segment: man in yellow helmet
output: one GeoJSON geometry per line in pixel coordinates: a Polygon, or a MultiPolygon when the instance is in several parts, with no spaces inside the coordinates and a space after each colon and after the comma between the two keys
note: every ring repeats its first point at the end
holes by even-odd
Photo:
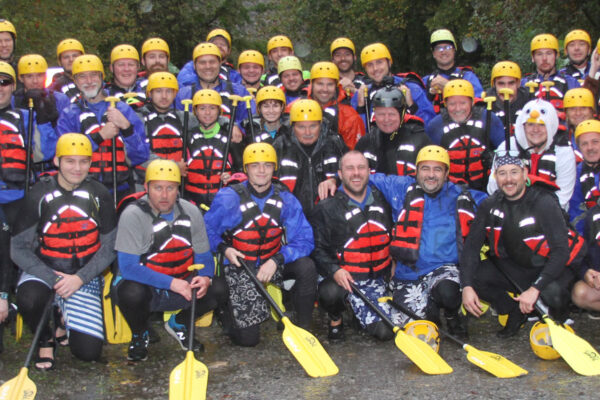
{"type": "Polygon", "coordinates": [[[261,79],[265,85],[270,85],[277,86],[281,83],[278,69],[279,61],[284,57],[294,55],[294,48],[291,39],[285,35],[275,35],[268,40],[267,47],[267,53],[268,63],[266,72],[261,79]]]}
{"type": "Polygon", "coordinates": [[[79,95],[79,91],[73,81],[72,70],[73,61],[79,56],[84,54],[85,52],[83,45],[77,40],[72,38],[68,38],[61,41],[57,46],[57,57],[58,63],[63,69],[63,71],[54,75],[50,88],[55,91],[63,93],[72,101],[79,95]]]}
{"type": "MultiPolygon", "coordinates": [[[[19,281],[17,295],[17,304],[26,324],[34,331],[39,322],[48,299],[55,296],[55,301],[61,309],[68,335],[68,344],[74,356],[85,361],[99,360],[104,340],[100,275],[115,258],[116,217],[112,199],[107,189],[99,182],[89,177],[92,155],[92,144],[86,136],[80,133],[66,133],[58,139],[54,161],[58,170],[56,175],[44,177],[34,185],[26,197],[13,232],[11,247],[12,258],[22,271],[19,281]]],[[[40,338],[38,355],[35,367],[42,370],[54,369],[54,352],[57,344],[47,325],[40,338]]]]}
{"type": "Polygon", "coordinates": [[[331,44],[330,49],[331,61],[339,68],[340,78],[339,82],[343,90],[347,92],[348,96],[345,100],[345,104],[350,104],[350,99],[354,93],[365,81],[365,74],[361,72],[355,71],[356,55],[356,51],[354,43],[349,38],[343,37],[336,38],[331,44]]]}
{"type": "MultiPolygon", "coordinates": [[[[217,304],[213,295],[212,278],[214,271],[214,261],[211,253],[201,212],[196,206],[185,200],[178,198],[181,179],[179,168],[172,160],[158,159],[151,162],[147,167],[144,184],[147,194],[128,206],[120,217],[115,248],[118,254],[120,272],[115,279],[117,302],[132,332],[132,337],[127,358],[131,361],[142,361],[147,358],[149,341],[148,322],[151,312],[184,310],[174,315],[164,324],[167,332],[176,339],[183,350],[187,350],[191,300],[197,302],[196,315],[201,315],[215,308],[217,304]],[[188,270],[192,264],[202,264],[203,268],[196,271],[188,270]],[[198,289],[196,299],[192,299],[192,289],[198,289]]],[[[194,350],[202,351],[203,345],[193,338],[194,350]]]]}
{"type": "Polygon", "coordinates": [[[110,70],[113,75],[113,80],[106,85],[106,89],[109,96],[114,96],[119,98],[135,110],[137,110],[143,106],[146,101],[146,91],[147,79],[137,77],[140,70],[140,59],[138,51],[133,46],[126,44],[122,44],[114,47],[111,52],[110,59],[110,70]],[[129,93],[136,94],[129,97],[123,97],[129,93]]]}
{"type": "Polygon", "coordinates": [[[242,83],[251,93],[255,94],[258,89],[262,86],[261,79],[265,69],[264,57],[261,53],[255,50],[245,50],[238,56],[238,71],[240,74],[242,79],[242,83]]]}
{"type": "Polygon", "coordinates": [[[594,49],[592,43],[589,33],[584,30],[579,29],[575,29],[566,34],[564,41],[564,52],[569,60],[569,64],[558,72],[569,75],[578,80],[583,79],[588,75],[590,67],[589,59],[591,54],[594,49]]]}
{"type": "Polygon", "coordinates": [[[492,104],[492,110],[500,119],[504,125],[505,121],[504,100],[504,96],[500,94],[500,89],[510,89],[514,93],[509,97],[510,111],[509,121],[511,134],[514,133],[514,124],[518,115],[525,104],[530,98],[527,88],[520,86],[522,74],[519,65],[511,61],[500,61],[493,66],[491,73],[491,85],[490,89],[486,91],[486,96],[491,96],[496,97],[496,101],[492,104]]]}
{"type": "Polygon", "coordinates": [[[153,72],[169,72],[170,51],[168,43],[164,40],[157,37],[147,39],[142,45],[141,52],[141,62],[145,69],[145,74],[146,80],[153,72]]]}
{"type": "Polygon", "coordinates": [[[309,256],[314,247],[312,231],[297,199],[281,184],[271,182],[278,165],[275,149],[269,143],[252,143],[245,148],[243,158],[244,170],[248,177],[247,181],[227,187],[219,191],[205,217],[208,235],[213,252],[223,252],[227,261],[223,268],[228,293],[222,300],[224,310],[221,315],[225,331],[235,344],[242,346],[256,346],[260,339],[260,323],[269,318],[269,309],[266,302],[258,292],[241,267],[240,260],[244,260],[256,273],[257,278],[264,283],[271,282],[279,286],[287,279],[296,279],[292,292],[292,302],[296,312],[296,323],[307,330],[311,322],[315,298],[317,278],[315,266],[309,256]]]}

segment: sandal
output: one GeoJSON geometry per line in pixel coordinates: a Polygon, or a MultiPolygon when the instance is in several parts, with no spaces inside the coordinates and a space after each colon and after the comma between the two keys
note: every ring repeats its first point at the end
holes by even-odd
{"type": "Polygon", "coordinates": [[[44,371],[49,371],[54,369],[56,361],[55,359],[56,351],[56,342],[52,341],[39,342],[38,354],[35,361],[34,365],[37,370],[44,371]],[[41,357],[39,354],[40,349],[46,349],[51,347],[52,351],[52,358],[48,357],[41,357]],[[37,364],[45,364],[47,363],[51,365],[48,367],[41,367],[37,364]]]}
{"type": "Polygon", "coordinates": [[[64,323],[64,319],[58,307],[55,307],[54,312],[55,336],[55,340],[61,347],[65,347],[69,345],[69,339],[67,331],[64,323]],[[59,334],[59,330],[65,333],[59,334]]]}

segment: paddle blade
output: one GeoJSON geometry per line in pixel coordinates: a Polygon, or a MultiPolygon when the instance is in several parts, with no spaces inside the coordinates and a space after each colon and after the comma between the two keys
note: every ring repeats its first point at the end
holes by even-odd
{"type": "Polygon", "coordinates": [[[499,378],[512,378],[528,374],[528,371],[515,364],[501,355],[490,352],[479,350],[470,345],[465,344],[464,349],[467,353],[467,359],[473,364],[499,378]]]}
{"type": "MultiPolygon", "coordinates": [[[[281,288],[271,283],[267,283],[266,287],[267,291],[280,308],[282,312],[285,312],[286,310],[283,304],[283,297],[281,288]]],[[[279,316],[277,312],[271,307],[271,315],[274,321],[279,322],[279,316]]]]}
{"type": "Polygon", "coordinates": [[[0,388],[0,400],[32,400],[35,398],[37,391],[36,386],[32,380],[27,376],[28,368],[22,367],[18,375],[14,378],[4,383],[0,388]]]}
{"type": "Polygon", "coordinates": [[[206,394],[208,378],[208,369],[203,363],[195,359],[193,351],[187,351],[185,360],[173,369],[170,375],[169,392],[169,400],[202,400],[206,399],[206,394]]]}
{"type": "Polygon", "coordinates": [[[574,371],[585,376],[592,376],[600,374],[600,356],[596,350],[586,341],[568,330],[557,324],[547,316],[543,316],[544,322],[548,324],[553,347],[574,371]]]}
{"type": "Polygon", "coordinates": [[[283,317],[282,321],[285,327],[282,336],[284,344],[305,370],[310,377],[322,377],[335,375],[339,372],[338,368],[317,339],[312,334],[305,330],[294,325],[287,317],[283,317]]]}
{"type": "Polygon", "coordinates": [[[452,367],[446,363],[436,351],[426,343],[415,337],[409,335],[397,327],[395,327],[394,330],[396,334],[395,343],[398,349],[400,350],[425,373],[434,375],[441,374],[448,374],[453,371],[452,367]]]}
{"type": "Polygon", "coordinates": [[[102,299],[103,299],[103,310],[106,336],[108,343],[115,344],[130,343],[132,336],[131,331],[126,321],[119,308],[116,304],[113,304],[113,299],[110,295],[110,289],[112,282],[113,276],[111,272],[109,272],[104,275],[105,282],[102,299]]]}

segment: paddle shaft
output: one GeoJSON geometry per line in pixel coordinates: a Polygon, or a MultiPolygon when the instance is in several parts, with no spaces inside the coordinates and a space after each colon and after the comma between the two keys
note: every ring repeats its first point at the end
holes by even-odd
{"type": "MultiPolygon", "coordinates": [[[[231,142],[233,129],[237,112],[238,103],[237,100],[239,99],[234,99],[233,102],[230,120],[229,123],[227,135],[227,140],[224,154],[222,167],[221,172],[221,177],[226,171],[229,154],[230,142],[231,142]]],[[[219,179],[219,190],[221,189],[223,184],[222,179],[219,179]]]]}
{"type": "MultiPolygon", "coordinates": [[[[501,268],[494,264],[496,268],[521,294],[523,291],[519,284],[512,278],[509,273],[501,268]]],[[[548,314],[548,310],[547,307],[540,304],[540,299],[539,297],[534,306],[535,306],[535,311],[540,315],[538,316],[543,317],[548,314]]]]}
{"type": "Polygon", "coordinates": [[[254,129],[252,112],[251,107],[251,102],[252,96],[247,96],[243,98],[246,104],[248,115],[249,128],[251,135],[253,144],[256,140],[255,135],[255,131],[254,129]]]}
{"type": "Polygon", "coordinates": [[[196,302],[197,288],[192,289],[192,298],[191,309],[190,324],[189,331],[188,346],[187,350],[189,351],[193,351],[193,342],[195,330],[195,318],[196,302]]]}
{"type": "MultiPolygon", "coordinates": [[[[116,146],[117,148],[116,136],[111,139],[111,158],[112,178],[113,198],[113,202],[116,210],[118,204],[117,199],[117,155],[116,146]]],[[[119,100],[120,101],[117,97],[112,96],[110,97],[106,97],[105,101],[109,102],[110,106],[114,108],[119,100]]]]}
{"type": "Polygon", "coordinates": [[[363,96],[364,96],[365,108],[366,125],[367,129],[367,134],[371,134],[371,124],[370,126],[371,120],[370,122],[371,117],[369,95],[368,91],[368,87],[365,86],[363,96]]]}
{"type": "Polygon", "coordinates": [[[32,159],[33,131],[33,122],[34,106],[33,99],[29,97],[28,102],[28,124],[26,156],[26,163],[25,186],[25,194],[27,194],[29,190],[30,179],[32,159]]]}
{"type": "MultiPolygon", "coordinates": [[[[189,112],[189,101],[185,101],[184,106],[183,134],[182,153],[182,160],[187,164],[187,158],[188,136],[189,112]]],[[[180,192],[181,198],[184,194],[185,182],[185,178],[184,176],[181,177],[180,192]]]]}
{"type": "Polygon", "coordinates": [[[279,316],[281,318],[285,317],[283,312],[274,300],[268,293],[266,289],[263,285],[258,279],[245,261],[239,257],[238,260],[242,266],[246,271],[263,297],[266,299],[279,316]]]}
{"type": "Polygon", "coordinates": [[[353,290],[354,295],[355,294],[365,302],[384,322],[387,325],[394,330],[395,326],[394,323],[386,316],[384,312],[365,295],[354,283],[350,282],[349,283],[353,290]]]}
{"type": "Polygon", "coordinates": [[[54,298],[54,291],[51,291],[50,297],[45,307],[41,318],[38,324],[34,335],[32,341],[32,343],[27,354],[24,365],[25,368],[28,368],[34,353],[37,348],[38,342],[42,332],[48,319],[53,304],[54,298]]]}

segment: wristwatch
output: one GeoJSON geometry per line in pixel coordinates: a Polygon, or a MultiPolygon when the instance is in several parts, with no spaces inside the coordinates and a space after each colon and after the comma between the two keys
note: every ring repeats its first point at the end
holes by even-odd
{"type": "Polygon", "coordinates": [[[0,299],[5,300],[7,300],[9,295],[8,292],[0,292],[0,299]]]}

